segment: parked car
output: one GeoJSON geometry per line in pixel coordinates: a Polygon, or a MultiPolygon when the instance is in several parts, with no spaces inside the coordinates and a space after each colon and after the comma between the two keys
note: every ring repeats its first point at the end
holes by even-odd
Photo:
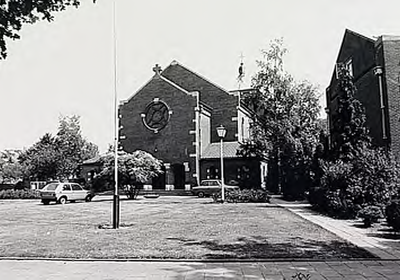
{"type": "MultiPolygon", "coordinates": [[[[221,180],[215,179],[209,179],[207,180],[203,180],[200,185],[201,186],[197,186],[193,187],[191,191],[193,195],[195,195],[199,197],[211,196],[213,194],[220,192],[222,189],[222,185],[221,180]]],[[[227,191],[235,190],[239,190],[239,187],[237,186],[230,185],[224,184],[224,189],[227,191]]]]}
{"type": "Polygon", "coordinates": [[[91,201],[93,195],[90,191],[83,189],[81,185],[74,183],[50,183],[40,190],[41,200],[43,204],[48,205],[52,201],[60,204],[64,204],[68,201],[74,202],[78,200],[83,200],[87,202],[91,201]]]}

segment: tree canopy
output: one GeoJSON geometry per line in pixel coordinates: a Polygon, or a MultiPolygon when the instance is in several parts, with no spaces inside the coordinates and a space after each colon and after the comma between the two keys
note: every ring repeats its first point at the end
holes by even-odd
{"type": "Polygon", "coordinates": [[[316,87],[306,81],[298,82],[284,69],[284,56],[287,51],[284,47],[281,40],[272,41],[270,48],[262,51],[263,60],[258,61],[259,70],[252,79],[252,90],[244,94],[242,99],[245,105],[254,110],[255,112],[251,129],[251,139],[242,145],[242,155],[255,155],[268,161],[271,173],[275,169],[275,181],[270,177],[268,181],[276,188],[280,185],[283,189],[297,183],[287,180],[301,177],[306,178],[307,166],[310,164],[320,128],[318,121],[320,109],[318,92],[316,87]]]}
{"type": "MultiPolygon", "coordinates": [[[[133,185],[139,183],[144,183],[162,172],[161,170],[162,162],[154,157],[150,154],[146,152],[138,150],[132,153],[121,152],[118,156],[118,180],[120,186],[129,185],[133,185]]],[[[96,177],[101,178],[109,182],[114,182],[114,160],[115,158],[113,153],[108,153],[107,155],[103,156],[100,160],[103,166],[101,171],[96,177]]]]}
{"type": "MultiPolygon", "coordinates": [[[[118,188],[123,189],[129,199],[135,199],[139,193],[142,185],[154,177],[162,173],[162,162],[146,152],[138,150],[132,153],[120,152],[118,156],[118,188]]],[[[110,152],[99,159],[102,165],[102,169],[99,174],[95,176],[95,181],[93,185],[94,190],[103,189],[109,189],[111,185],[114,188],[115,180],[115,157],[114,153],[110,152]],[[106,188],[108,184],[109,188],[106,188]]]]}
{"type": "MultiPolygon", "coordinates": [[[[38,21],[45,20],[51,22],[54,18],[54,14],[64,10],[69,7],[79,7],[81,0],[0,0],[0,59],[5,59],[7,56],[7,47],[6,40],[9,39],[14,40],[20,38],[19,32],[24,24],[32,24],[38,21]]],[[[97,1],[93,0],[93,3],[97,1]]]]}
{"type": "Polygon", "coordinates": [[[36,143],[31,147],[21,153],[19,160],[23,168],[25,177],[38,180],[59,179],[69,178],[75,176],[79,170],[80,164],[85,160],[95,157],[98,153],[98,147],[94,144],[86,140],[81,134],[79,116],[68,116],[59,118],[59,127],[57,135],[53,136],[48,132],[36,143]]]}

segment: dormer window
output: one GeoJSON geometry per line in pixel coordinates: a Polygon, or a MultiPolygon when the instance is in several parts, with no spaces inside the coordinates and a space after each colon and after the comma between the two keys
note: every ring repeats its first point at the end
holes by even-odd
{"type": "Polygon", "coordinates": [[[345,67],[348,71],[351,77],[354,77],[353,72],[353,66],[352,59],[350,59],[346,61],[344,65],[345,67]]]}
{"type": "Polygon", "coordinates": [[[354,77],[353,70],[353,65],[352,60],[351,58],[346,61],[347,62],[341,63],[336,63],[335,71],[336,73],[336,79],[339,79],[339,71],[341,67],[345,68],[349,73],[351,77],[354,77]]]}

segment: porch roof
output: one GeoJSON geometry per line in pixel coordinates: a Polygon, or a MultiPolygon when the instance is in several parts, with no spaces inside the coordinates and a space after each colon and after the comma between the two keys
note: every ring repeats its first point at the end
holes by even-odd
{"type": "MultiPolygon", "coordinates": [[[[205,149],[201,156],[201,159],[214,159],[219,158],[221,157],[220,150],[220,142],[216,142],[214,143],[210,143],[205,149]]],[[[235,158],[242,157],[236,153],[239,149],[239,144],[236,140],[235,142],[223,142],[223,157],[226,158],[235,158]]]]}

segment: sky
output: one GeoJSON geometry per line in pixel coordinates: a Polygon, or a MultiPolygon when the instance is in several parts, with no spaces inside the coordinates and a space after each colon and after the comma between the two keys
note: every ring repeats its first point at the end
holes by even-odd
{"type": "Polygon", "coordinates": [[[20,40],[8,42],[8,58],[0,61],[0,150],[28,148],[46,133],[56,134],[59,116],[77,115],[81,117],[82,133],[87,140],[97,144],[103,153],[114,140],[114,38],[116,38],[116,90],[118,100],[127,100],[154,75],[152,69],[158,63],[164,70],[174,59],[229,91],[237,88],[238,68],[242,53],[246,74],[243,88],[250,85],[251,76],[257,71],[256,61],[262,58],[261,49],[267,49],[272,40],[282,38],[289,53],[285,56],[285,68],[298,80],[307,80],[319,87],[321,94],[321,107],[325,106],[324,91],[329,83],[343,36],[346,28],[372,38],[382,35],[400,35],[399,0],[374,1],[370,0],[252,0],[246,1],[240,0],[97,0],[96,5],[90,0],[83,0],[80,9],[71,8],[55,15],[55,19],[52,23],[41,22],[23,27],[20,40]],[[115,20],[115,35],[113,31],[113,1],[116,5],[115,20]]]}

